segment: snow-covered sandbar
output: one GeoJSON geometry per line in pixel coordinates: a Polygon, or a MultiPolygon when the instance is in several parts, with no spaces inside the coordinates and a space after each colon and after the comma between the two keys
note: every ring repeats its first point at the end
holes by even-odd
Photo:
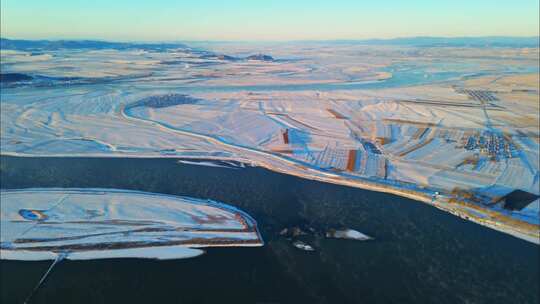
{"type": "Polygon", "coordinates": [[[263,242],[254,219],[242,211],[231,206],[214,201],[133,191],[105,189],[55,189],[1,190],[0,253],[1,259],[14,260],[55,260],[60,253],[68,259],[77,260],[108,258],[136,258],[175,259],[193,257],[202,254],[201,247],[262,246],[263,242]]]}

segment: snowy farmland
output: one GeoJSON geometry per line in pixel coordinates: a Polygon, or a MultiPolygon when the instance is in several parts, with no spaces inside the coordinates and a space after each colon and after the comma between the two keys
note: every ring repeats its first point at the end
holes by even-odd
{"type": "Polygon", "coordinates": [[[504,197],[517,189],[539,196],[539,117],[538,50],[471,48],[466,51],[452,48],[373,47],[362,45],[274,46],[212,45],[210,52],[185,47],[165,50],[140,49],[118,50],[59,50],[35,54],[25,50],[2,50],[2,72],[12,77],[2,82],[1,105],[1,153],[5,155],[32,156],[158,157],[230,159],[247,162],[289,174],[408,196],[427,202],[437,200],[439,208],[468,212],[448,202],[463,202],[494,213],[489,224],[501,223],[528,235],[538,235],[539,217],[532,212],[506,211],[504,197]],[[272,52],[272,57],[252,54],[272,52]]]}

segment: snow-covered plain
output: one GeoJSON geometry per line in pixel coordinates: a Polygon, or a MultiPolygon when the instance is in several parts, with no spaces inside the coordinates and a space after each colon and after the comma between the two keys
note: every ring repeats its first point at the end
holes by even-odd
{"type": "Polygon", "coordinates": [[[55,259],[58,254],[64,254],[69,259],[132,258],[178,259],[200,255],[203,251],[196,248],[223,246],[262,246],[263,242],[257,229],[256,222],[247,214],[233,207],[213,201],[132,191],[104,189],[51,189],[1,190],[0,251],[0,259],[31,260],[55,259]]]}
{"type": "Polygon", "coordinates": [[[474,219],[475,215],[470,208],[450,203],[458,200],[488,211],[489,225],[496,223],[530,236],[538,236],[538,214],[524,212],[500,213],[493,207],[505,195],[517,189],[539,195],[539,116],[538,49],[502,48],[440,48],[315,44],[303,45],[299,43],[279,45],[211,45],[216,56],[185,49],[164,51],[130,50],[59,51],[35,55],[21,51],[2,51],[2,72],[30,74],[34,80],[3,84],[1,96],[1,153],[5,155],[36,156],[171,157],[237,160],[304,177],[403,195],[427,202],[438,201],[438,207],[474,219]],[[239,59],[253,53],[270,53],[276,60],[271,61],[239,59]],[[235,55],[232,60],[218,54],[235,55]]]}

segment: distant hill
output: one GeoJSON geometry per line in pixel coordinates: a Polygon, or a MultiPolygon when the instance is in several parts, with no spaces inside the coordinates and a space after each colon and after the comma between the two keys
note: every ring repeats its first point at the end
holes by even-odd
{"type": "Polygon", "coordinates": [[[251,55],[245,58],[248,60],[265,61],[269,61],[267,62],[274,61],[274,59],[272,56],[263,54],[254,54],[256,55],[251,55]]]}
{"type": "Polygon", "coordinates": [[[352,40],[338,40],[332,41],[333,43],[354,44],[377,45],[396,45],[407,46],[430,47],[512,47],[539,47],[540,37],[455,37],[451,38],[445,37],[408,37],[406,38],[382,39],[352,40]]]}
{"type": "MultiPolygon", "coordinates": [[[[339,44],[372,45],[389,45],[404,46],[427,47],[532,47],[540,47],[540,37],[502,37],[455,37],[451,38],[445,37],[412,37],[388,39],[341,40],[313,41],[292,41],[293,43],[320,44],[318,43],[339,44]]],[[[169,49],[188,48],[188,46],[182,43],[173,42],[163,43],[114,42],[95,40],[25,40],[0,38],[0,49],[6,49],[30,51],[39,50],[80,49],[115,49],[119,50],[132,49],[138,49],[160,51],[169,49]]],[[[250,56],[245,59],[268,61],[272,61],[271,56],[259,54],[250,56]]],[[[232,61],[241,59],[228,56],[219,59],[232,61]]],[[[220,43],[224,42],[211,42],[207,42],[207,44],[220,43]]],[[[207,56],[218,56],[214,54],[207,54],[207,56]]]]}
{"type": "Polygon", "coordinates": [[[243,60],[262,61],[271,62],[276,60],[272,57],[272,56],[264,54],[256,54],[245,57],[236,57],[223,54],[219,54],[208,52],[204,53],[206,54],[201,55],[201,58],[206,59],[215,59],[227,61],[239,61],[243,60]]]}
{"type": "Polygon", "coordinates": [[[34,78],[30,76],[25,74],[19,73],[0,73],[0,83],[8,83],[22,81],[28,81],[33,79],[34,78]]]}
{"type": "Polygon", "coordinates": [[[34,50],[48,50],[71,49],[115,49],[119,50],[132,49],[157,50],[161,50],[183,48],[187,48],[186,44],[178,43],[137,43],[117,42],[113,42],[93,40],[18,40],[14,39],[0,38],[0,48],[5,49],[31,51],[34,50]]]}

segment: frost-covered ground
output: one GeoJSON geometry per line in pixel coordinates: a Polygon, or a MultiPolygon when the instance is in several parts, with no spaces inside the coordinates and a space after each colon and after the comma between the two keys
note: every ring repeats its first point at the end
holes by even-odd
{"type": "Polygon", "coordinates": [[[27,189],[23,190],[8,190],[0,192],[2,202],[1,207],[0,234],[1,246],[0,254],[2,259],[29,260],[40,260],[55,259],[58,254],[65,254],[68,259],[76,260],[84,259],[132,257],[145,258],[170,259],[192,257],[204,253],[199,247],[232,246],[262,246],[263,242],[257,229],[256,223],[250,216],[235,208],[221,203],[190,198],[121,190],[101,189],[27,189]]]}
{"type": "Polygon", "coordinates": [[[37,52],[26,50],[2,50],[2,73],[11,75],[11,81],[3,80],[1,98],[1,154],[39,156],[196,157],[240,160],[295,175],[404,195],[428,202],[436,201],[442,209],[449,210],[491,226],[499,224],[538,235],[538,202],[521,210],[505,210],[504,196],[517,189],[539,195],[539,117],[538,48],[415,47],[338,44],[289,43],[280,45],[220,44],[203,45],[205,50],[184,47],[165,50],[140,49],[52,50],[37,52]],[[250,56],[260,52],[274,57],[250,56]]]}

